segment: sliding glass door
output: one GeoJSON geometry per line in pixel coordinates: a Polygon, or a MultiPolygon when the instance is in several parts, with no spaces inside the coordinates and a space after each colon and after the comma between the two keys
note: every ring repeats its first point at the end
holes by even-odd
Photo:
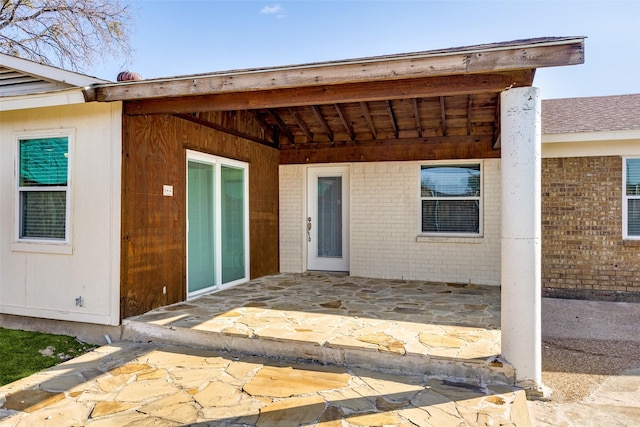
{"type": "Polygon", "coordinates": [[[192,297],[248,280],[249,255],[248,250],[248,195],[247,164],[188,150],[187,157],[187,289],[188,297],[192,297]]]}

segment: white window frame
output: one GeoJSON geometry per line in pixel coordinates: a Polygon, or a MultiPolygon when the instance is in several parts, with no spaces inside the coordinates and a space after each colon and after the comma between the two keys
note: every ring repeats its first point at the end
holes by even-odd
{"type": "Polygon", "coordinates": [[[628,208],[629,200],[636,200],[640,199],[640,196],[628,196],[626,193],[627,169],[627,160],[640,160],[640,156],[630,156],[622,158],[622,226],[622,232],[623,240],[640,240],[640,235],[628,235],[628,208]]]}
{"type": "Polygon", "coordinates": [[[73,196],[72,172],[74,155],[75,129],[57,129],[55,130],[31,131],[14,133],[14,219],[13,223],[14,231],[14,239],[10,248],[14,251],[67,254],[73,254],[72,241],[72,202],[73,196]],[[46,191],[66,191],[65,220],[65,235],[64,239],[30,238],[20,237],[22,219],[21,212],[21,193],[27,191],[36,191],[33,186],[26,190],[20,186],[20,142],[26,140],[33,139],[62,138],[67,138],[67,186],[48,187],[46,191]]]}
{"type": "Polygon", "coordinates": [[[424,162],[420,163],[418,184],[419,206],[419,212],[418,237],[424,236],[429,238],[436,237],[457,237],[474,238],[483,237],[483,211],[484,185],[484,166],[482,160],[444,160],[442,161],[424,162]],[[477,233],[457,232],[426,232],[422,231],[423,214],[422,209],[422,204],[423,200],[432,200],[434,199],[422,196],[422,166],[446,166],[448,165],[454,166],[467,165],[479,165],[480,171],[480,192],[479,196],[472,196],[445,198],[445,200],[478,200],[478,205],[479,229],[477,233]]]}

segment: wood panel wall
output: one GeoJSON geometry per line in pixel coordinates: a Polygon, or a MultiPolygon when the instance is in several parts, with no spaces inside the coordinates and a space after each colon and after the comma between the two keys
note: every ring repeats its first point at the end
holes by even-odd
{"type": "MultiPolygon", "coordinates": [[[[146,312],[151,309],[185,300],[186,293],[186,148],[238,160],[249,163],[250,255],[250,276],[254,278],[278,272],[278,170],[279,156],[277,150],[196,124],[171,115],[160,114],[156,115],[123,116],[122,229],[121,290],[121,317],[125,318],[146,312]],[[162,196],[163,185],[173,185],[173,197],[162,196]]],[[[256,126],[244,113],[214,113],[220,116],[211,118],[226,123],[232,122],[240,129],[256,126]]]]}

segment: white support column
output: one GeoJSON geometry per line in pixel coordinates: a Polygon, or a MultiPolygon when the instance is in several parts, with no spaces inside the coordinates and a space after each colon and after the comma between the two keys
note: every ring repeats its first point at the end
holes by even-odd
{"type": "Polygon", "coordinates": [[[501,96],[501,159],[502,181],[501,238],[501,310],[502,356],[515,367],[516,384],[536,393],[544,393],[541,372],[541,101],[538,87],[523,87],[506,90],[501,96]]]}

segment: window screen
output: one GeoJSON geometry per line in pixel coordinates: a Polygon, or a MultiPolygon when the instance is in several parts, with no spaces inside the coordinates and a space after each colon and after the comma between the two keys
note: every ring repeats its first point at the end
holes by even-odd
{"type": "Polygon", "coordinates": [[[19,239],[46,239],[65,240],[66,235],[68,169],[68,137],[56,137],[54,138],[24,139],[19,140],[19,180],[18,184],[19,200],[19,239]]]}
{"type": "Polygon", "coordinates": [[[625,177],[625,183],[626,223],[627,237],[640,237],[640,158],[634,159],[626,159],[625,166],[626,170],[625,177]]]}

